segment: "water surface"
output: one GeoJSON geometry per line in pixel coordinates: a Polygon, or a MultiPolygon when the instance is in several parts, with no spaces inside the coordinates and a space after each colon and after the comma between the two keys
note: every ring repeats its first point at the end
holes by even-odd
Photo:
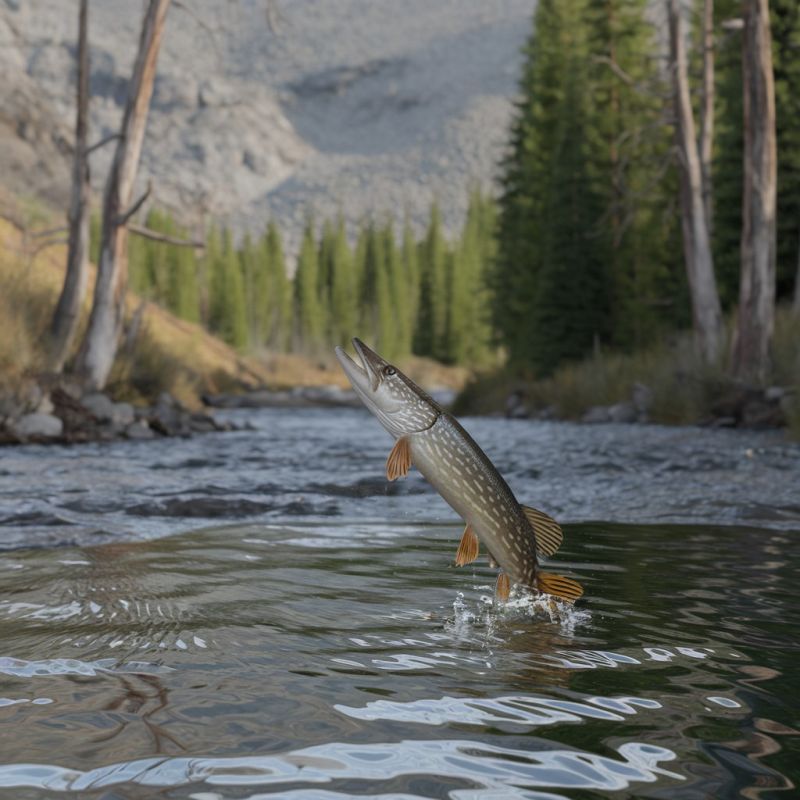
{"type": "Polygon", "coordinates": [[[520,497],[572,520],[615,519],[567,524],[565,545],[549,566],[581,580],[587,595],[573,608],[516,595],[504,609],[492,603],[493,573],[483,560],[462,570],[451,566],[461,530],[448,509],[415,476],[389,493],[379,474],[389,444],[372,420],[356,411],[254,414],[255,431],[177,441],[63,448],[17,448],[0,451],[2,507],[0,571],[0,796],[128,798],[456,798],[773,798],[797,796],[800,758],[798,652],[798,448],[774,436],[680,429],[558,426],[500,420],[468,420],[468,426],[505,471],[520,497]]]}

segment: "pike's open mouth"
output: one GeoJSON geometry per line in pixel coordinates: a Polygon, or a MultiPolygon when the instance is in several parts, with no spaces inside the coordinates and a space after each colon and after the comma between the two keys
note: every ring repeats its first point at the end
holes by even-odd
{"type": "Polygon", "coordinates": [[[357,364],[339,345],[335,349],[336,355],[344,371],[356,391],[364,393],[377,390],[379,380],[378,371],[381,358],[356,337],[351,341],[362,365],[357,364]]]}

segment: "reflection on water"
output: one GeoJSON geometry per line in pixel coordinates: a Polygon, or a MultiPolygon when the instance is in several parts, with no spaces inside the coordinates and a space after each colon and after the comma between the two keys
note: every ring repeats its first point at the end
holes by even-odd
{"type": "Polygon", "coordinates": [[[450,569],[459,527],[385,523],[250,525],[199,531],[147,542],[9,552],[0,562],[0,726],[0,797],[40,797],[43,791],[93,797],[284,798],[526,798],[642,797],[703,798],[795,796],[798,774],[798,625],[796,532],[739,528],[627,526],[598,524],[569,526],[559,566],[585,583],[587,595],[575,608],[518,593],[501,609],[492,600],[492,573],[484,566],[450,569]]]}

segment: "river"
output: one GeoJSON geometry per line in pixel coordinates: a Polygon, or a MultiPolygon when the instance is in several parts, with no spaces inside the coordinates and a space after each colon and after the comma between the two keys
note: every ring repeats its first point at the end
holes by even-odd
{"type": "Polygon", "coordinates": [[[48,797],[339,800],[346,797],[483,799],[796,797],[800,778],[799,570],[800,447],[773,433],[639,426],[590,426],[497,419],[463,419],[522,500],[565,521],[565,543],[548,567],[581,580],[587,592],[574,608],[516,594],[504,608],[493,604],[493,574],[483,558],[466,568],[452,567],[462,525],[416,473],[391,486],[381,476],[391,440],[362,409],[229,412],[247,430],[188,439],[56,447],[30,446],[0,449],[0,798],[48,797]]]}

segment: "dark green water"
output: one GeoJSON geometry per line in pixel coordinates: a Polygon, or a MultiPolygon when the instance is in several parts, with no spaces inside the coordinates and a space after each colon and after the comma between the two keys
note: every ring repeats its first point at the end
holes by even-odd
{"type": "Polygon", "coordinates": [[[798,773],[798,625],[796,533],[741,528],[571,525],[559,565],[584,581],[587,596],[575,609],[555,609],[520,597],[500,611],[491,605],[491,571],[448,568],[459,536],[458,527],[401,525],[240,526],[190,533],[150,542],[7,553],[1,564],[5,590],[0,612],[3,649],[14,655],[1,660],[2,796],[25,798],[67,792],[83,797],[300,798],[381,797],[385,798],[794,797],[798,773]]]}
{"type": "Polygon", "coordinates": [[[566,542],[548,568],[580,579],[587,592],[574,609],[517,596],[503,609],[492,605],[493,573],[482,558],[473,569],[451,567],[462,528],[417,474],[389,487],[381,474],[390,442],[366,412],[309,410],[260,412],[245,416],[255,430],[193,439],[64,448],[22,447],[0,450],[0,798],[143,798],[341,800],[345,798],[487,800],[621,798],[800,798],[800,600],[800,448],[773,434],[626,426],[593,427],[486,419],[464,421],[522,499],[565,520],[566,542]]]}

